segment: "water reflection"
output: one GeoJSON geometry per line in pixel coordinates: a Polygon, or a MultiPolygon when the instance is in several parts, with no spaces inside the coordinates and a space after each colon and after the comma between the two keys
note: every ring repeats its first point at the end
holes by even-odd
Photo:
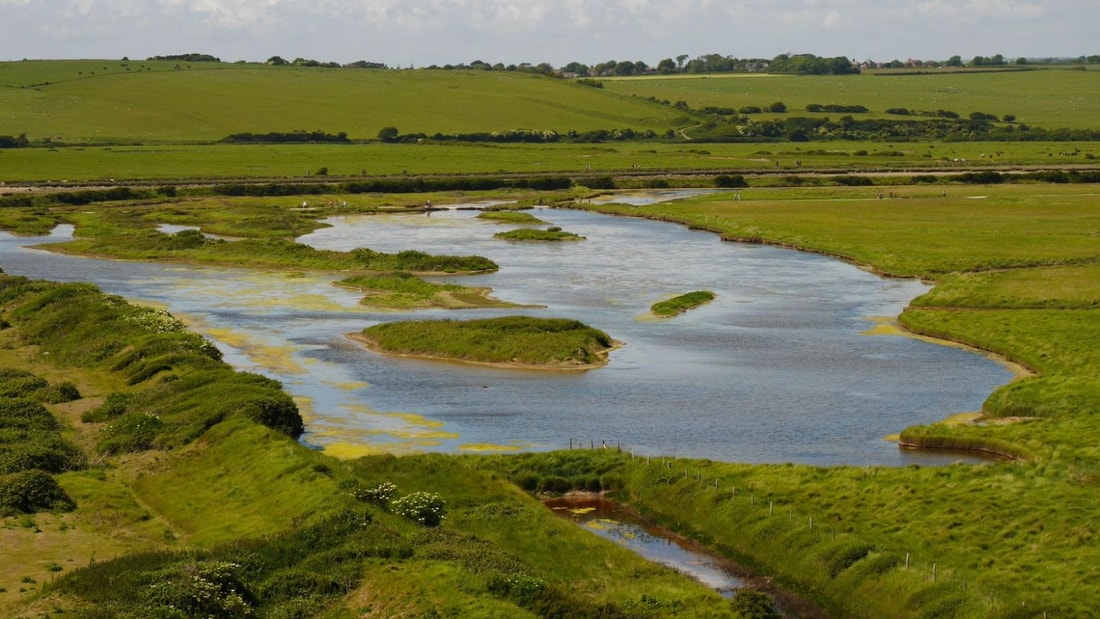
{"type": "Polygon", "coordinates": [[[559,515],[568,518],[592,533],[616,543],[652,561],[684,573],[728,598],[738,589],[745,586],[746,582],[734,574],[717,559],[700,548],[660,528],[644,523],[621,505],[600,498],[582,499],[568,497],[545,500],[545,505],[559,515]]]}
{"type": "MultiPolygon", "coordinates": [[[[563,448],[570,439],[618,442],[639,452],[735,461],[897,465],[954,462],[958,457],[905,452],[881,438],[912,424],[929,423],[955,412],[977,410],[988,393],[1011,378],[1006,369],[980,356],[901,337],[863,335],[875,317],[894,316],[926,287],[917,281],[881,279],[837,260],[775,248],[721,242],[713,235],[672,225],[543,208],[537,216],[589,240],[566,245],[514,244],[491,238],[503,226],[479,219],[469,210],[338,218],[301,240],[317,247],[343,250],[366,246],[388,252],[412,248],[435,253],[485,255],[502,266],[499,273],[460,279],[460,283],[492,287],[499,299],[547,307],[512,312],[575,318],[604,330],[628,345],[612,354],[608,368],[582,374],[523,372],[378,356],[347,340],[343,334],[394,319],[456,317],[441,310],[406,314],[366,311],[353,292],[331,286],[334,276],[299,275],[86,259],[55,255],[24,248],[43,239],[0,237],[0,264],[7,273],[67,281],[92,281],[108,292],[163,305],[217,342],[231,364],[281,380],[308,413],[306,442],[346,455],[381,449],[459,451],[563,448]],[[637,320],[655,300],[697,289],[714,290],[716,301],[670,322],[637,320]]],[[[500,315],[500,310],[462,310],[458,318],[500,315]]],[[[62,239],[72,228],[56,230],[51,238],[62,239]]]]}

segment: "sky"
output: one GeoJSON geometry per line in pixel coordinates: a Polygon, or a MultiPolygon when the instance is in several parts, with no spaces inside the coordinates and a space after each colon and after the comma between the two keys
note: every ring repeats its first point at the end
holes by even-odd
{"type": "Polygon", "coordinates": [[[478,60],[511,64],[548,62],[556,68],[575,60],[586,64],[630,60],[655,65],[662,59],[686,54],[691,58],[712,53],[740,58],[770,58],[787,52],[880,61],[1002,55],[1011,61],[1019,57],[1072,57],[1100,54],[1100,0],[389,0],[0,0],[0,60],[31,58],[142,58],[192,52],[211,54],[225,61],[263,61],[273,56],[345,63],[363,60],[401,67],[467,63],[478,60]]]}

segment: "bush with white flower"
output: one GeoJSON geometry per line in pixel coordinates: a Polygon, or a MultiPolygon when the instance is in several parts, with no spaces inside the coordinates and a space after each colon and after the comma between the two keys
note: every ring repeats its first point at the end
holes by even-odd
{"type": "Polygon", "coordinates": [[[397,486],[391,482],[386,481],[372,488],[356,488],[353,493],[356,499],[360,501],[381,506],[386,506],[392,499],[397,490],[397,486]]]}
{"type": "Polygon", "coordinates": [[[415,521],[424,526],[433,527],[438,526],[445,516],[445,502],[437,493],[415,492],[390,502],[390,508],[394,513],[415,521]]]}

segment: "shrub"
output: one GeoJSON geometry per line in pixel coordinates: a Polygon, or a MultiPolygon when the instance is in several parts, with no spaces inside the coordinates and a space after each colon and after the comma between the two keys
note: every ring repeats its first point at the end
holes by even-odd
{"type": "Polygon", "coordinates": [[[0,512],[10,512],[32,513],[40,511],[70,511],[75,508],[75,503],[48,473],[37,469],[20,472],[0,478],[0,512]]]}
{"type": "Polygon", "coordinates": [[[748,588],[740,588],[733,596],[731,605],[744,619],[778,619],[783,616],[776,609],[774,600],[767,593],[748,588]]]}
{"type": "Polygon", "coordinates": [[[157,437],[165,427],[164,422],[156,415],[135,412],[125,414],[114,423],[108,425],[103,432],[104,440],[100,447],[107,453],[114,454],[143,451],[153,447],[157,437]]]}
{"type": "Polygon", "coordinates": [[[15,429],[27,431],[35,430],[50,431],[57,430],[59,425],[56,419],[40,403],[24,398],[0,397],[0,429],[15,429]]]}
{"type": "Polygon", "coordinates": [[[26,397],[46,388],[48,384],[46,380],[29,372],[24,372],[17,370],[7,370],[0,377],[0,397],[12,398],[13,397],[26,397]]]}
{"type": "Polygon", "coordinates": [[[108,395],[103,404],[96,408],[82,413],[81,420],[86,423],[102,422],[122,416],[127,410],[134,400],[134,395],[130,393],[113,392],[108,395]]]}
{"type": "Polygon", "coordinates": [[[67,381],[55,385],[51,385],[41,392],[40,396],[43,401],[54,404],[79,400],[81,395],[77,387],[71,382],[67,381]]]}
{"type": "Polygon", "coordinates": [[[269,397],[257,398],[247,403],[243,408],[246,415],[249,419],[295,438],[300,437],[304,430],[304,424],[297,406],[289,396],[282,397],[269,397]]]}
{"type": "Polygon", "coordinates": [[[531,607],[535,602],[539,593],[545,589],[546,583],[541,579],[521,573],[517,574],[498,574],[490,575],[487,585],[487,589],[491,594],[503,598],[509,598],[522,607],[527,608],[531,607]]]}
{"type": "Polygon", "coordinates": [[[727,188],[748,187],[748,183],[742,175],[730,175],[722,174],[714,177],[714,183],[716,187],[727,188]]]}
{"type": "Polygon", "coordinates": [[[606,190],[615,189],[616,185],[612,176],[600,176],[577,180],[577,184],[592,189],[606,190]]]}
{"type": "Polygon", "coordinates": [[[253,597],[238,575],[239,565],[230,562],[209,560],[195,563],[181,568],[170,568],[155,579],[149,595],[151,609],[169,609],[178,610],[181,617],[191,617],[204,616],[229,618],[254,616],[251,604],[253,597]]]}
{"type": "Polygon", "coordinates": [[[864,558],[874,549],[873,545],[866,543],[851,543],[836,549],[826,561],[828,571],[831,577],[835,577],[858,561],[864,558]]]}
{"type": "Polygon", "coordinates": [[[439,525],[445,516],[445,502],[437,493],[415,492],[393,501],[390,505],[392,512],[428,527],[434,527],[439,525]]]}
{"type": "Polygon", "coordinates": [[[373,488],[363,489],[358,489],[353,492],[356,499],[360,501],[381,506],[385,506],[390,503],[397,489],[396,485],[389,481],[381,483],[373,488]]]}
{"type": "Polygon", "coordinates": [[[82,468],[85,462],[84,455],[77,447],[65,440],[55,431],[29,430],[8,430],[0,430],[0,473],[12,473],[34,469],[57,473],[82,468]]]}
{"type": "Polygon", "coordinates": [[[850,186],[870,186],[874,184],[871,178],[864,176],[839,175],[832,179],[839,185],[850,186]]]}

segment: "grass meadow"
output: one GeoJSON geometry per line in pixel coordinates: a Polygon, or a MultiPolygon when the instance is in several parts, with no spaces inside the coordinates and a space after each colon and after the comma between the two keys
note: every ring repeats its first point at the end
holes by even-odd
{"type": "Polygon", "coordinates": [[[53,138],[70,144],[214,142],[233,134],[322,130],[333,135],[344,131],[351,139],[374,139],[383,127],[394,126],[404,133],[446,133],[524,129],[559,131],[626,128],[664,132],[681,111],[566,81],[513,72],[361,70],[266,66],[254,64],[133,62],[113,61],[33,61],[0,63],[0,103],[6,111],[0,122],[0,135],[26,133],[30,139],[53,138]]]}
{"type": "MultiPolygon", "coordinates": [[[[920,74],[873,73],[845,76],[798,76],[741,74],[606,79],[603,87],[613,93],[672,102],[685,101],[693,108],[758,106],[764,108],[777,101],[786,104],[788,116],[828,116],[836,118],[844,114],[805,112],[809,104],[864,105],[870,117],[890,117],[883,112],[889,108],[929,111],[944,110],[956,112],[965,118],[973,112],[1016,116],[1017,122],[1044,128],[1096,128],[1096,120],[1100,115],[1100,70],[1073,70],[1067,67],[1019,71],[968,73],[930,70],[920,74]]],[[[777,116],[763,113],[762,118],[777,116]]]]}
{"type": "Polygon", "coordinates": [[[1091,143],[1031,142],[995,143],[886,143],[844,142],[747,144],[618,142],[601,144],[464,144],[230,145],[99,146],[0,150],[3,180],[7,184],[30,182],[115,184],[127,181],[179,183],[256,178],[262,179],[305,178],[315,182],[336,182],[351,177],[481,174],[567,174],[580,178],[599,173],[644,174],[803,174],[816,171],[838,173],[919,173],[923,171],[956,172],[1001,166],[1049,166],[1068,169],[1089,163],[1083,156],[1070,154],[1079,146],[1084,154],[1100,155],[1100,148],[1091,143]],[[325,167],[325,176],[314,174],[325,167]]]}

